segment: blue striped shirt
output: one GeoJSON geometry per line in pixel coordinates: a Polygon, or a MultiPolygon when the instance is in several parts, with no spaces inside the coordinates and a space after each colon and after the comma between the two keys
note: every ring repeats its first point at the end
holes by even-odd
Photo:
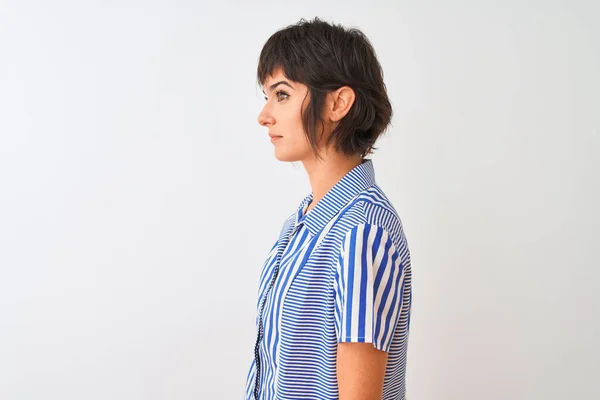
{"type": "Polygon", "coordinates": [[[304,213],[312,200],[312,194],[308,195],[284,224],[278,239],[269,252],[260,276],[257,309],[257,339],[254,356],[247,377],[245,398],[262,400],[285,399],[338,399],[336,367],[337,343],[342,342],[367,342],[388,354],[383,393],[383,400],[405,399],[405,373],[411,301],[411,265],[409,252],[401,221],[395,209],[376,183],[372,160],[364,160],[362,164],[350,171],[322,198],[310,212],[304,213]]]}

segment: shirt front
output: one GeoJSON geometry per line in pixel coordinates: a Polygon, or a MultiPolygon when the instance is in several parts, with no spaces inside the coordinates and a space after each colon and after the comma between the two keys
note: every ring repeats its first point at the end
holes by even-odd
{"type": "Polygon", "coordinates": [[[337,344],[341,342],[367,342],[388,354],[383,393],[383,400],[405,399],[405,372],[411,304],[411,266],[410,255],[400,219],[394,207],[376,183],[372,160],[365,160],[339,181],[316,205],[310,212],[304,214],[313,197],[309,194],[284,224],[278,239],[269,252],[260,275],[257,308],[257,334],[254,355],[247,378],[245,396],[246,400],[299,399],[338,399],[336,367],[337,344]]]}

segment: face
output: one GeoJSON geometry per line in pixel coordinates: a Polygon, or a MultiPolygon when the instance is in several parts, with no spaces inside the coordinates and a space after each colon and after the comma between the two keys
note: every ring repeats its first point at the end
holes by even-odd
{"type": "Polygon", "coordinates": [[[292,81],[285,77],[281,69],[276,69],[271,76],[268,76],[264,83],[264,90],[266,103],[258,117],[259,124],[267,128],[270,139],[274,148],[275,156],[278,160],[291,162],[308,160],[313,154],[311,148],[303,128],[301,113],[306,107],[310,99],[307,86],[297,82],[292,81]]]}

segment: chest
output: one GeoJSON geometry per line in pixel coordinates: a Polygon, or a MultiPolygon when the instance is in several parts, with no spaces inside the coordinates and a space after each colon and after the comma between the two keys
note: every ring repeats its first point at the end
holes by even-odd
{"type": "Polygon", "coordinates": [[[259,300],[264,301],[267,314],[286,309],[296,312],[309,312],[313,310],[326,308],[333,304],[333,284],[335,269],[339,251],[340,240],[331,234],[320,237],[319,235],[312,236],[305,227],[287,237],[283,236],[277,244],[276,249],[269,254],[264,264],[260,282],[259,300]]]}

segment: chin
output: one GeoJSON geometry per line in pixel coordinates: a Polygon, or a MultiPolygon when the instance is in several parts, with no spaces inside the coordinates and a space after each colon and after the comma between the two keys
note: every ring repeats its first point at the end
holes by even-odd
{"type": "Polygon", "coordinates": [[[279,151],[275,151],[275,158],[280,161],[285,162],[297,162],[302,160],[301,156],[297,154],[289,153],[279,151]]]}
{"type": "Polygon", "coordinates": [[[295,162],[300,161],[298,158],[286,156],[282,156],[277,154],[275,154],[275,156],[278,161],[285,162],[295,162]]]}

